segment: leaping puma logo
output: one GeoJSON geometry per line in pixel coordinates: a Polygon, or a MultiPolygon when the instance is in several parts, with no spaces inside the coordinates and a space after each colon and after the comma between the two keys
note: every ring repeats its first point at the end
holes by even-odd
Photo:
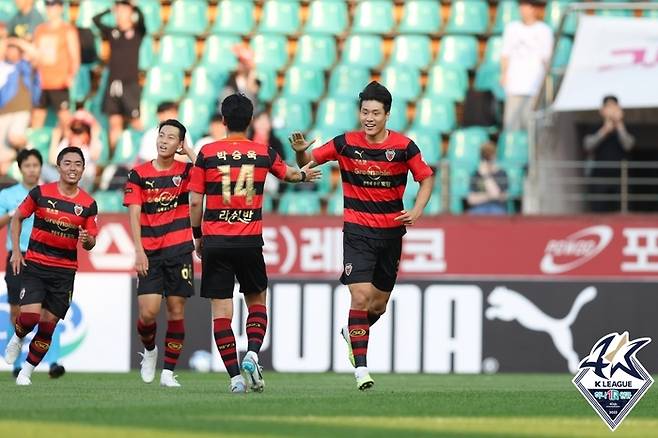
{"type": "Polygon", "coordinates": [[[155,188],[154,187],[155,182],[154,181],[150,181],[146,180],[145,182],[145,186],[146,185],[151,188],[155,188]]]}
{"type": "Polygon", "coordinates": [[[490,320],[498,319],[507,322],[516,320],[528,330],[545,332],[549,334],[557,350],[567,361],[568,367],[571,373],[576,373],[579,367],[579,358],[573,347],[573,336],[570,328],[576,319],[582,307],[597,297],[597,291],[595,287],[590,286],[581,291],[575,300],[569,313],[563,319],[556,319],[546,314],[533,303],[521,294],[505,287],[496,287],[488,297],[489,306],[484,315],[490,320]]]}
{"type": "Polygon", "coordinates": [[[47,202],[51,207],[51,208],[55,209],[56,207],[56,205],[57,201],[49,200],[47,200],[47,202]]]}
{"type": "Polygon", "coordinates": [[[363,151],[357,150],[355,150],[354,153],[356,156],[357,154],[362,161],[363,159],[363,151]]]}

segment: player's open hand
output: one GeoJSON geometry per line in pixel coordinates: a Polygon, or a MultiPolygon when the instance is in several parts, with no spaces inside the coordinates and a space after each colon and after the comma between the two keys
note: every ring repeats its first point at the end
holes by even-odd
{"type": "Polygon", "coordinates": [[[11,256],[10,261],[14,275],[18,275],[20,272],[23,266],[27,266],[26,265],[23,255],[19,250],[18,252],[14,251],[11,256]]]}
{"type": "Polygon", "coordinates": [[[314,182],[320,180],[322,175],[320,170],[317,168],[311,168],[311,166],[315,164],[312,160],[304,166],[300,170],[305,172],[306,176],[305,182],[314,182]]]}
{"type": "Polygon", "coordinates": [[[144,277],[148,274],[149,265],[148,258],[143,250],[137,250],[135,258],[135,269],[140,276],[144,277]]]}
{"type": "Polygon", "coordinates": [[[415,223],[421,215],[421,213],[415,209],[408,210],[402,210],[400,215],[394,219],[395,221],[402,222],[403,225],[407,226],[411,226],[415,224],[415,223]]]}
{"type": "Polygon", "coordinates": [[[297,132],[293,132],[289,138],[289,142],[290,142],[293,149],[297,152],[303,152],[307,150],[316,140],[315,139],[309,142],[308,143],[301,132],[295,131],[297,132]]]}

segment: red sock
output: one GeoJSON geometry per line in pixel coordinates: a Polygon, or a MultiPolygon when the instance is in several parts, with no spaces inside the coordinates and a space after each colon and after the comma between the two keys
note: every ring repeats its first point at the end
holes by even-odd
{"type": "Polygon", "coordinates": [[[29,353],[27,357],[27,362],[36,367],[41,361],[47,352],[50,346],[52,340],[52,336],[55,329],[56,323],[41,321],[39,324],[38,330],[31,342],[29,346],[29,353]]]}
{"type": "Polygon", "coordinates": [[[21,312],[16,320],[15,327],[15,333],[19,338],[23,338],[33,330],[35,326],[39,323],[40,317],[40,313],[33,313],[21,312]]]}
{"type": "Polygon", "coordinates": [[[231,320],[227,318],[218,318],[213,320],[214,330],[214,337],[217,348],[228,372],[231,378],[240,374],[237,357],[237,351],[235,338],[231,326],[231,320]]]}
{"type": "Polygon", "coordinates": [[[364,310],[360,310],[350,309],[349,314],[348,325],[351,344],[355,361],[355,367],[363,367],[367,366],[367,352],[369,336],[369,331],[368,312],[364,310]]]}
{"type": "Polygon", "coordinates": [[[183,347],[185,334],[184,319],[179,320],[172,320],[168,321],[168,326],[165,340],[164,369],[170,370],[174,370],[183,347]]]}
{"type": "Polygon", "coordinates": [[[266,310],[266,306],[262,305],[253,305],[249,307],[249,314],[246,323],[246,333],[248,337],[248,351],[259,352],[263,342],[266,333],[268,320],[266,310]]]}
{"type": "Polygon", "coordinates": [[[154,323],[148,325],[143,323],[139,318],[137,324],[137,330],[144,345],[145,349],[150,351],[155,348],[156,325],[155,321],[154,323]]]}

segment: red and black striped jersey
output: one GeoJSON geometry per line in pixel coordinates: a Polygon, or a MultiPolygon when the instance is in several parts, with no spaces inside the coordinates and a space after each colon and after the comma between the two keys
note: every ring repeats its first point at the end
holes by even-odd
{"type": "Polygon", "coordinates": [[[394,220],[404,208],[402,200],[406,185],[408,171],[411,171],[415,181],[421,181],[433,175],[433,171],[422,158],[420,151],[416,144],[407,137],[391,130],[385,141],[378,144],[372,144],[367,141],[364,131],[346,133],[336,137],[320,147],[312,151],[313,160],[319,164],[332,160],[337,160],[341,173],[344,196],[344,231],[373,238],[387,239],[402,236],[406,231],[405,227],[394,220]]]}
{"type": "Polygon", "coordinates": [[[287,166],[275,150],[266,145],[254,142],[244,138],[229,138],[204,145],[198,154],[191,178],[189,190],[206,195],[206,200],[202,226],[204,245],[219,247],[258,247],[263,245],[262,232],[262,208],[264,184],[269,171],[280,179],[286,178],[287,166]]]}
{"type": "Polygon", "coordinates": [[[192,235],[189,211],[189,192],[188,187],[192,164],[175,161],[169,169],[157,170],[150,161],[135,167],[130,172],[124,190],[124,205],[141,205],[140,221],[142,245],[147,256],[153,259],[166,258],[188,253],[193,251],[192,235]]]}
{"type": "Polygon", "coordinates": [[[32,189],[18,208],[23,219],[35,213],[34,225],[30,238],[25,259],[45,266],[77,270],[77,248],[79,232],[79,227],[86,229],[92,237],[98,235],[97,216],[97,204],[91,196],[80,188],[77,196],[69,197],[61,194],[58,188],[58,182],[38,186],[32,189]]]}

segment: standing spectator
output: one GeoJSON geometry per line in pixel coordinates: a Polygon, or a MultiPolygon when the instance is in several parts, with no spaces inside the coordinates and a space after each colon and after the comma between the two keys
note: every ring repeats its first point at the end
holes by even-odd
{"type": "MultiPolygon", "coordinates": [[[[172,119],[178,120],[178,106],[175,102],[166,101],[158,104],[157,111],[158,125],[147,130],[142,137],[139,151],[137,159],[139,163],[150,161],[158,158],[158,152],[156,147],[159,131],[159,127],[162,122],[172,119]]],[[[189,134],[190,133],[186,133],[184,141],[189,148],[193,150],[193,143],[189,134]]],[[[187,161],[187,156],[183,154],[175,154],[175,160],[180,161],[187,161]]]]}
{"type": "Polygon", "coordinates": [[[40,93],[39,78],[29,61],[34,55],[34,48],[28,43],[17,38],[5,38],[0,28],[0,174],[6,174],[16,157],[16,152],[24,148],[27,141],[25,132],[29,124],[32,105],[38,101],[40,93]]]}
{"type": "Polygon", "coordinates": [[[34,43],[38,51],[37,67],[40,75],[42,92],[38,107],[33,112],[32,126],[38,128],[43,126],[49,108],[57,111],[59,125],[64,133],[70,119],[69,104],[69,89],[73,84],[80,65],[80,45],[77,30],[73,25],[63,20],[63,0],[46,0],[46,7],[47,21],[37,26],[34,35],[34,43]]]}
{"type": "Polygon", "coordinates": [[[480,215],[502,215],[507,214],[507,209],[506,205],[508,185],[508,178],[506,172],[496,164],[495,160],[496,154],[496,146],[490,142],[485,142],[481,148],[481,160],[477,169],[471,177],[470,184],[470,192],[468,195],[467,200],[469,207],[468,213],[480,215]]]}
{"type": "Polygon", "coordinates": [[[504,129],[510,131],[527,129],[534,100],[540,90],[542,82],[547,71],[553,47],[553,35],[551,30],[539,17],[541,3],[537,0],[520,0],[521,21],[510,22],[504,29],[502,44],[501,63],[501,83],[505,90],[506,96],[504,115],[504,129]]]}
{"type": "Polygon", "coordinates": [[[34,0],[15,0],[18,11],[14,17],[8,22],[9,36],[21,38],[27,41],[31,41],[37,26],[43,22],[43,18],[34,6],[34,0]]]}
{"type": "Polygon", "coordinates": [[[93,22],[99,29],[103,38],[109,41],[110,48],[108,84],[103,103],[103,111],[109,115],[109,133],[110,147],[113,152],[124,128],[124,118],[130,119],[133,128],[140,130],[140,108],[141,88],[139,84],[139,49],[146,32],[143,15],[140,9],[128,0],[118,0],[115,5],[114,12],[117,26],[111,27],[102,23],[103,17],[111,12],[109,9],[93,17],[93,22]]]}
{"type": "MultiPolygon", "coordinates": [[[[273,133],[272,128],[272,124],[269,113],[262,111],[254,117],[252,124],[252,133],[251,138],[254,142],[267,145],[275,150],[283,160],[285,156],[283,145],[279,139],[273,133]]],[[[285,188],[285,185],[281,184],[278,179],[272,178],[266,178],[263,190],[267,193],[275,196],[285,188]]],[[[298,184],[300,186],[308,185],[307,189],[315,187],[315,183],[310,182],[298,184]]]]}
{"type": "Polygon", "coordinates": [[[260,84],[255,67],[254,54],[251,48],[246,45],[236,45],[233,50],[237,57],[238,61],[237,70],[230,75],[223,90],[220,94],[218,104],[218,110],[221,114],[221,102],[228,96],[234,94],[243,94],[251,100],[255,110],[259,110],[258,93],[260,89],[260,84]]]}
{"type": "Polygon", "coordinates": [[[611,199],[620,194],[620,185],[621,169],[619,164],[623,161],[628,159],[628,155],[634,146],[636,140],[627,130],[623,120],[624,116],[623,111],[616,97],[611,95],[604,97],[600,111],[603,124],[596,128],[590,129],[590,134],[586,135],[583,143],[585,151],[590,157],[593,163],[590,175],[595,178],[606,178],[600,183],[596,181],[590,185],[590,193],[596,195],[609,195],[610,199],[592,199],[590,203],[591,210],[597,212],[610,212],[619,211],[619,200],[611,199]]]}
{"type": "Polygon", "coordinates": [[[223,123],[223,119],[220,113],[215,113],[211,119],[209,127],[208,135],[202,138],[196,142],[194,147],[194,151],[198,154],[199,150],[206,144],[214,142],[226,138],[226,128],[223,123]]]}

